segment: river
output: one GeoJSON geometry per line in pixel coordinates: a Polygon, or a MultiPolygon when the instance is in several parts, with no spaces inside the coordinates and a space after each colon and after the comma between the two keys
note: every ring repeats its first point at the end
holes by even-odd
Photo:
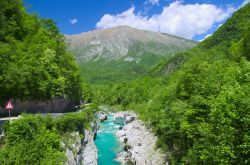
{"type": "Polygon", "coordinates": [[[122,151],[122,145],[117,138],[116,135],[115,135],[118,130],[120,125],[113,123],[112,116],[110,113],[107,120],[103,122],[99,123],[100,128],[97,133],[97,135],[95,141],[96,146],[98,151],[98,165],[118,165],[122,164],[116,161],[115,160],[117,154],[122,151]]]}

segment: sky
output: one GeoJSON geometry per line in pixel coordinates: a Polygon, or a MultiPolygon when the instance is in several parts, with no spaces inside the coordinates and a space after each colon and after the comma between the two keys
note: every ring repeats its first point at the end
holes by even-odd
{"type": "Polygon", "coordinates": [[[36,13],[42,18],[50,18],[54,20],[62,33],[67,35],[78,34],[83,32],[92,31],[96,29],[103,29],[123,25],[127,25],[135,28],[166,33],[193,40],[200,41],[209,36],[219,27],[238,9],[250,1],[250,0],[24,0],[24,3],[29,13],[36,13]]]}

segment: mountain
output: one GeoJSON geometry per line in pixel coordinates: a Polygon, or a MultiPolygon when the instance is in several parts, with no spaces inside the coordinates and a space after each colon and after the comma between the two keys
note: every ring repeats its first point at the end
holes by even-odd
{"type": "Polygon", "coordinates": [[[249,134],[250,122],[250,49],[250,2],[237,11],[211,36],[206,39],[195,47],[188,51],[179,53],[165,63],[160,64],[153,70],[159,75],[152,77],[149,76],[132,82],[116,84],[112,86],[104,87],[103,91],[96,96],[96,102],[122,109],[131,109],[135,111],[145,123],[146,122],[158,139],[157,145],[169,155],[165,158],[172,164],[250,164],[249,154],[250,148],[249,142],[250,138],[249,134]],[[158,74],[163,71],[164,74],[158,74]]]}
{"type": "Polygon", "coordinates": [[[135,29],[127,26],[120,26],[102,30],[97,30],[76,35],[67,35],[65,36],[69,45],[69,49],[73,52],[77,60],[81,65],[81,69],[83,76],[87,77],[92,82],[113,82],[133,79],[146,74],[149,69],[161,61],[173,56],[176,52],[185,50],[194,47],[197,43],[193,41],[170,35],[161,33],[135,29]]]}

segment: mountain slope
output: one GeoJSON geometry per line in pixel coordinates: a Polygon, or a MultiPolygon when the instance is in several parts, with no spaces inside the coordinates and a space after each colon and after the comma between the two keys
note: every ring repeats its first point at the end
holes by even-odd
{"type": "Polygon", "coordinates": [[[69,49],[74,52],[76,59],[81,65],[83,75],[88,77],[91,82],[110,82],[127,80],[136,78],[146,73],[149,69],[160,61],[174,55],[176,52],[185,50],[191,48],[196,45],[196,42],[189,40],[165,34],[135,29],[127,26],[121,26],[103,30],[98,30],[77,35],[67,36],[66,37],[69,44],[69,49]]]}
{"type": "Polygon", "coordinates": [[[232,42],[237,42],[243,38],[246,34],[246,33],[250,31],[249,27],[250,25],[250,15],[249,13],[250,9],[250,5],[248,4],[239,10],[241,12],[236,12],[232,17],[231,19],[228,19],[224,25],[225,26],[221,26],[212,36],[214,37],[209,37],[200,44],[199,45],[200,48],[204,48],[206,49],[215,47],[220,46],[220,47],[224,47],[223,50],[225,50],[229,48],[232,42]]]}
{"type": "Polygon", "coordinates": [[[169,154],[167,158],[171,164],[249,164],[250,138],[249,130],[250,126],[250,60],[249,56],[250,26],[250,2],[240,9],[223,25],[210,37],[196,47],[186,52],[179,54],[165,64],[158,66],[155,71],[168,72],[171,65],[177,65],[170,74],[159,74],[154,77],[149,77],[131,82],[127,83],[117,84],[103,88],[101,93],[96,96],[96,102],[122,109],[131,109],[140,114],[140,118],[146,122],[151,127],[158,139],[158,146],[169,154]]]}
{"type": "Polygon", "coordinates": [[[250,9],[250,5],[248,4],[238,12],[237,12],[229,19],[216,31],[215,31],[213,35],[207,38],[195,47],[185,52],[178,53],[178,54],[163,62],[158,64],[156,67],[151,70],[151,75],[161,75],[166,74],[174,70],[175,70],[194,55],[195,56],[201,52],[212,51],[218,52],[218,50],[223,51],[224,54],[228,54],[227,58],[236,60],[240,58],[239,54],[234,52],[240,51],[235,49],[236,47],[241,50],[244,55],[247,59],[250,59],[250,52],[249,48],[250,38],[250,15],[249,13],[250,9]]]}

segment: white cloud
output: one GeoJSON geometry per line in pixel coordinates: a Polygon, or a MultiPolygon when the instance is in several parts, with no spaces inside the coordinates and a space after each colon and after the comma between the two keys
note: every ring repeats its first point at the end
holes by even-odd
{"type": "Polygon", "coordinates": [[[140,29],[155,31],[158,31],[175,35],[191,39],[193,36],[203,34],[213,27],[214,24],[222,21],[229,17],[235,10],[233,7],[228,7],[225,9],[218,7],[212,4],[184,4],[179,1],[175,1],[168,6],[164,7],[161,13],[154,15],[151,17],[143,16],[140,14],[135,13],[135,7],[133,6],[126,11],[116,15],[105,14],[96,25],[96,28],[101,29],[113,27],[121,25],[126,25],[140,29]]]}
{"type": "Polygon", "coordinates": [[[222,23],[218,25],[218,28],[222,26],[223,24],[222,23]]]}
{"type": "Polygon", "coordinates": [[[78,21],[75,17],[74,19],[69,20],[72,25],[76,24],[78,21]]]}
{"type": "Polygon", "coordinates": [[[152,5],[158,5],[160,0],[147,0],[146,3],[148,3],[152,5]]]}
{"type": "Polygon", "coordinates": [[[250,2],[250,0],[244,0],[241,6],[243,6],[250,2]]]}
{"type": "Polygon", "coordinates": [[[199,40],[200,42],[213,35],[212,34],[212,33],[208,34],[203,38],[204,39],[199,40]]]}

